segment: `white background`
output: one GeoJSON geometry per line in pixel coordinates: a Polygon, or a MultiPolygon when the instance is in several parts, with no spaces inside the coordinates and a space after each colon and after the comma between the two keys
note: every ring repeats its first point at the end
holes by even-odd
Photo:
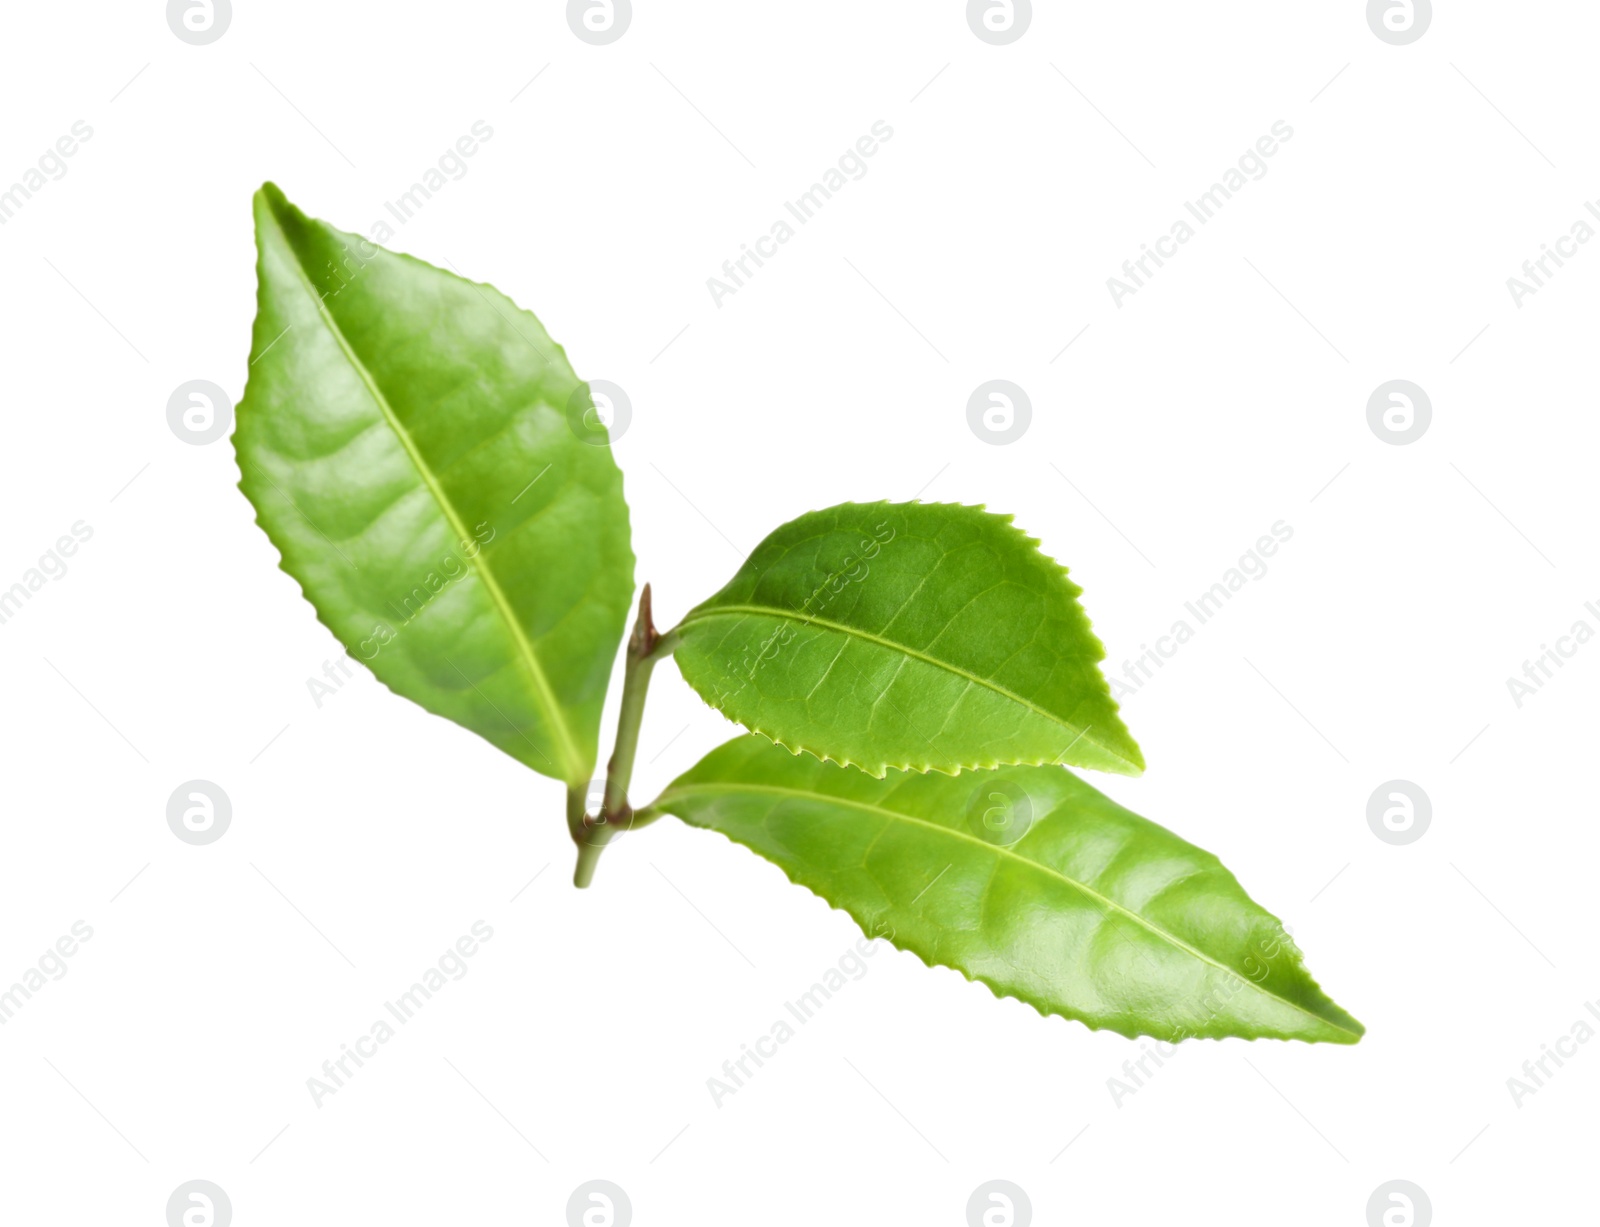
{"type": "MultiPolygon", "coordinates": [[[[1012,46],[980,42],[957,2],[637,3],[631,29],[610,47],[581,43],[557,3],[249,3],[211,46],[180,42],[156,1],[6,8],[0,185],[17,178],[80,119],[94,137],[0,229],[6,439],[0,450],[0,588],[19,580],[76,520],[94,536],[0,631],[7,813],[0,859],[0,981],[10,983],[80,919],[95,935],[0,1031],[0,1125],[8,1222],[161,1224],[171,1190],[194,1178],[226,1189],[236,1223],[563,1223],[572,1189],[597,1176],[626,1189],[637,1224],[960,1223],[980,1182],[1015,1181],[1042,1223],[1365,1224],[1371,1192],[1393,1178],[1422,1186],[1438,1224],[1572,1221],[1590,1185],[1600,1045],[1590,1045],[1517,1107],[1506,1082],[1600,997],[1593,955],[1595,644],[1518,708],[1505,683],[1600,598],[1592,548],[1597,244],[1517,306],[1505,284],[1600,193],[1593,129],[1594,5],[1449,3],[1414,45],[1388,46],[1369,30],[1361,3],[1044,5],[1012,46]],[[766,531],[807,508],[876,497],[978,502],[1013,513],[1079,580],[1116,672],[1280,519],[1294,539],[1124,707],[1150,771],[1095,784],[1214,852],[1293,930],[1320,982],[1370,1028],[1359,1047],[1193,1042],[1120,1107],[1106,1085],[1140,1051],[886,949],[735,1096],[715,1106],[705,1082],[853,945],[855,925],[738,846],[667,820],[608,851],[591,892],[574,892],[559,786],[360,676],[317,707],[306,682],[340,654],[252,521],[228,443],[191,447],[167,427],[166,398],[193,378],[243,390],[255,299],[249,194],[269,177],[313,215],[362,232],[478,119],[495,135],[389,245],[493,283],[539,315],[584,376],[624,386],[635,416],[619,444],[640,564],[665,626],[722,584],[766,531]],[[320,1108],[305,1084],[478,919],[495,929],[469,970],[320,1108]],[[705,283],[881,118],[894,138],[746,287],[716,307],[705,283]],[[1142,290],[1115,306],[1108,279],[1281,119],[1294,137],[1142,290]],[[217,781],[235,810],[221,841],[191,848],[167,829],[167,797],[187,779],[217,781]],[[971,390],[996,377],[1027,389],[1034,419],[1019,443],[990,446],[966,425],[971,390]],[[1434,420],[1418,443],[1393,447],[1367,426],[1368,394],[1397,377],[1427,389],[1434,420]],[[1418,783],[1434,806],[1426,835],[1395,848],[1368,829],[1367,798],[1395,777],[1418,783]]],[[[666,667],[657,672],[634,796],[644,800],[733,731],[666,667]]]]}

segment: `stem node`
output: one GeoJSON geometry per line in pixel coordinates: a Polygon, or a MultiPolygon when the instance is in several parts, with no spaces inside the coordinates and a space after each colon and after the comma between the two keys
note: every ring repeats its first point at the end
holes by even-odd
{"type": "Polygon", "coordinates": [[[637,619],[628,643],[621,708],[613,753],[609,762],[602,805],[598,815],[586,814],[581,794],[569,793],[569,828],[579,851],[573,885],[584,889],[591,881],[602,850],[619,832],[632,826],[633,813],[627,795],[637,751],[638,740],[651,672],[662,653],[663,638],[653,624],[650,584],[645,584],[641,592],[637,619]],[[573,796],[577,797],[577,810],[573,809],[573,796]]]}

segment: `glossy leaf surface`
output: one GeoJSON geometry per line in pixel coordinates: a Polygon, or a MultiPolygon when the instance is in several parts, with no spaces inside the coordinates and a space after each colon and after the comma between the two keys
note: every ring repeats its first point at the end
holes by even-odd
{"type": "Polygon", "coordinates": [[[1061,767],[1009,767],[954,776],[895,772],[880,780],[745,736],[714,750],[641,813],[670,812],[692,825],[717,830],[778,865],[789,877],[850,914],[866,932],[1048,1012],[1121,1033],[1168,1039],[1235,1036],[1355,1043],[1365,1029],[1318,988],[1280,922],[1251,900],[1217,858],[1123,808],[1061,767]]]}
{"type": "Polygon", "coordinates": [[[536,319],[497,291],[309,219],[269,183],[255,196],[259,289],[249,379],[234,435],[244,494],[321,620],[392,690],[470,729],[537,771],[581,786],[592,774],[601,709],[631,597],[633,557],[621,478],[584,386],[536,319]]]}
{"type": "Polygon", "coordinates": [[[1064,763],[1133,775],[1144,769],[1142,755],[1124,726],[1098,665],[1104,654],[1065,571],[1005,517],[967,506],[912,503],[846,504],[804,515],[780,527],[759,545],[725,588],[684,617],[675,656],[682,674],[701,696],[729,717],[793,750],[856,766],[880,778],[890,768],[944,771],[1008,764],[1064,763]]]}

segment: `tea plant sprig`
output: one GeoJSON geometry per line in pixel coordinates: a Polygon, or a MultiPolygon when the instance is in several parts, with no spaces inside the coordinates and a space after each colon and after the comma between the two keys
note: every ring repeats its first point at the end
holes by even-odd
{"type": "Polygon", "coordinates": [[[1068,771],[1068,765],[1136,775],[1145,767],[1098,667],[1104,655],[1067,572],[1006,518],[978,507],[917,503],[848,503],[796,517],[763,540],[726,585],[661,634],[646,584],[625,654],[619,724],[598,809],[587,807],[605,696],[635,588],[623,483],[590,393],[536,319],[496,291],[308,218],[269,183],[255,196],[259,290],[249,378],[234,438],[244,494],[320,619],[393,691],[475,732],[530,768],[564,783],[580,888],[615,835],[671,815],[744,844],[876,935],[1048,1012],[1134,1037],[1261,1037],[1355,1043],[1364,1028],[1319,989],[1279,921],[1251,900],[1218,859],[1113,802],[1068,771]],[[637,810],[628,794],[652,671],[668,655],[703,700],[750,730],[707,756],[637,810]]]}

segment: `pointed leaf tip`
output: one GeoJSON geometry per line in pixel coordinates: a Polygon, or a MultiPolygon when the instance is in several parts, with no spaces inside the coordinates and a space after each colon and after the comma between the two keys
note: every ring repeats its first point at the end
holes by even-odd
{"type": "Polygon", "coordinates": [[[582,786],[592,773],[604,695],[631,601],[633,558],[620,476],[608,445],[580,439],[568,426],[567,406],[580,382],[535,318],[495,291],[307,217],[269,181],[255,193],[259,286],[248,386],[238,408],[234,440],[245,492],[261,524],[322,621],[391,689],[481,735],[536,771],[582,786]]]}
{"type": "Polygon", "coordinates": [[[1144,769],[1143,755],[1123,723],[1099,665],[1105,654],[1065,570],[1005,516],[958,504],[880,502],[842,505],[804,515],[772,532],[721,591],[691,611],[680,625],[676,660],[689,685],[725,714],[784,746],[881,776],[889,769],[956,771],[1000,765],[1065,763],[1134,776],[1144,769]]]}
{"type": "Polygon", "coordinates": [[[1039,1009],[1130,1037],[1143,1034],[1165,1039],[1244,1037],[1354,1044],[1365,1029],[1318,987],[1282,923],[1252,900],[1216,857],[1123,808],[1062,767],[1012,767],[953,776],[891,772],[882,781],[848,768],[792,755],[753,735],[724,744],[670,785],[642,814],[665,812],[744,844],[832,905],[848,912],[868,935],[889,934],[893,944],[1039,1009]]]}

